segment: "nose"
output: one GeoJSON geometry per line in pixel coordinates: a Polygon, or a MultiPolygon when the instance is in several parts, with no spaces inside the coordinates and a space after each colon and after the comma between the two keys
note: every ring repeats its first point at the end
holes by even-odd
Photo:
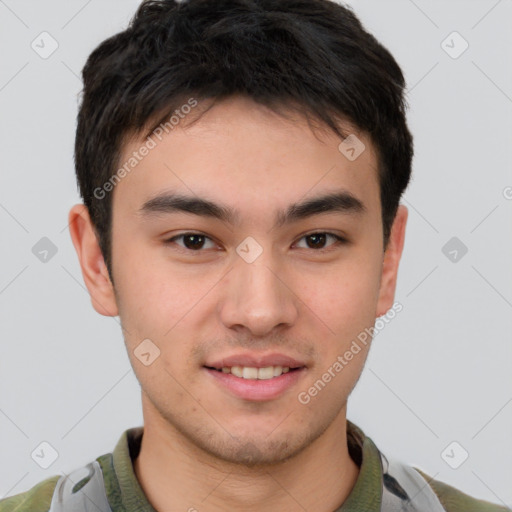
{"type": "Polygon", "coordinates": [[[222,322],[227,328],[237,331],[249,330],[253,337],[269,335],[273,330],[293,326],[298,316],[298,306],[299,300],[293,291],[293,284],[288,282],[286,277],[272,261],[270,257],[264,257],[265,252],[255,261],[249,264],[240,258],[234,264],[234,268],[226,275],[227,282],[220,304],[220,317],[222,322]]]}

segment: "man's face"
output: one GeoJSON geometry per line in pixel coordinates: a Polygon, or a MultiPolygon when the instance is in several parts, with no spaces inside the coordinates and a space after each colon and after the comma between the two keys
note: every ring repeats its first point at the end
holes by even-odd
{"type": "MultiPolygon", "coordinates": [[[[212,108],[195,124],[186,128],[186,120],[159,141],[130,173],[115,187],[113,199],[112,260],[116,302],[131,362],[142,387],[145,416],[182,434],[192,444],[221,459],[250,464],[277,462],[302,451],[346,413],[346,401],[363,368],[369,345],[363,346],[338,372],[331,369],[361,333],[392,305],[379,297],[383,256],[381,215],[376,155],[369,139],[357,133],[367,149],[353,162],[338,149],[341,140],[329,131],[314,134],[303,119],[288,121],[246,99],[233,98],[212,108]],[[143,205],[161,194],[186,196],[190,200],[206,200],[232,212],[232,218],[220,218],[215,209],[202,207],[190,213],[164,200],[143,205]],[[365,206],[359,210],[349,201],[339,201],[324,208],[290,208],[331,194],[351,194],[365,206]],[[333,376],[315,396],[304,394],[330,369],[333,376]],[[150,365],[142,364],[152,360],[157,346],[160,353],[150,365]]],[[[146,141],[141,139],[125,145],[120,166],[146,141]]]]}

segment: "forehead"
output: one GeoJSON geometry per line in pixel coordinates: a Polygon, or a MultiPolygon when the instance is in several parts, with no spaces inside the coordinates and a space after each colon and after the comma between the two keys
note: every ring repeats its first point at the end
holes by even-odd
{"type": "Polygon", "coordinates": [[[326,128],[312,130],[305,119],[295,114],[287,119],[247,98],[229,98],[217,104],[195,120],[197,114],[205,106],[198,103],[196,113],[186,108],[164,127],[147,138],[141,137],[128,141],[123,148],[118,168],[126,171],[113,190],[113,210],[121,209],[126,214],[135,213],[145,202],[166,190],[218,200],[238,211],[265,216],[271,210],[281,210],[292,202],[342,188],[359,198],[369,210],[380,208],[380,202],[376,155],[373,145],[367,136],[345,124],[344,129],[349,136],[348,143],[326,128]]]}

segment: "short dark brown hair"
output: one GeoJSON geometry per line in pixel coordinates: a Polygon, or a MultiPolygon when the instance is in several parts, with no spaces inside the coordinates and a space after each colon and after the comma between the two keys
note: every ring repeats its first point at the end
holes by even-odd
{"type": "Polygon", "coordinates": [[[143,132],[159,123],[192,97],[199,101],[210,98],[214,101],[236,95],[243,95],[278,112],[293,110],[330,128],[341,137],[345,135],[336,120],[346,120],[368,134],[377,151],[384,244],[385,250],[401,196],[410,181],[413,141],[406,123],[405,81],[399,66],[393,57],[362,25],[351,9],[329,0],[147,0],[142,3],[127,29],[101,43],[90,55],[83,70],[84,88],[78,118],[75,147],[75,164],[79,191],[89,212],[111,278],[111,237],[112,193],[97,194],[116,172],[126,135],[143,132]]]}

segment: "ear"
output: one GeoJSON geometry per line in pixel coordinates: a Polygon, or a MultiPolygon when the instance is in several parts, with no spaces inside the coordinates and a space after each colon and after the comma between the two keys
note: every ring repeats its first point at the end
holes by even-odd
{"type": "Polygon", "coordinates": [[[118,310],[113,287],[98,242],[94,228],[87,209],[84,204],[76,204],[71,208],[68,218],[71,238],[79,259],[83,277],[91,298],[92,305],[99,314],[106,316],[118,316],[118,310]]]}
{"type": "Polygon", "coordinates": [[[392,306],[394,301],[399,263],[404,245],[406,224],[408,216],[408,209],[403,205],[399,205],[391,230],[388,246],[384,254],[378,303],[377,308],[377,317],[385,314],[392,306]]]}

